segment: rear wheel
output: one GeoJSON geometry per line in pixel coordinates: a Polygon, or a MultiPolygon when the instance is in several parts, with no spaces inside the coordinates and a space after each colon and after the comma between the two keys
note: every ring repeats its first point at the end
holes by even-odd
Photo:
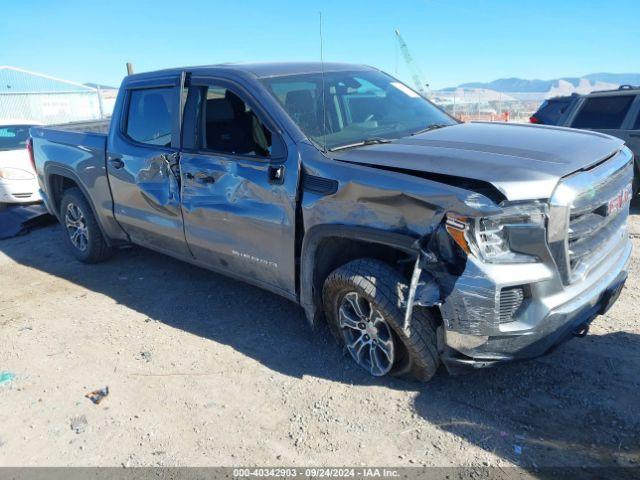
{"type": "Polygon", "coordinates": [[[398,375],[421,381],[427,381],[433,377],[440,363],[436,342],[437,320],[425,309],[415,309],[410,325],[404,330],[404,308],[402,304],[403,296],[408,289],[405,279],[389,265],[374,259],[359,259],[350,262],[334,271],[325,282],[323,292],[323,302],[330,328],[340,343],[344,345],[355,362],[373,376],[398,375]]]}
{"type": "Polygon", "coordinates": [[[107,244],[94,216],[91,207],[81,191],[74,187],[65,191],[61,202],[60,217],[63,227],[65,241],[70,247],[75,257],[79,260],[86,263],[96,263],[105,260],[112,254],[112,250],[107,244]]]}

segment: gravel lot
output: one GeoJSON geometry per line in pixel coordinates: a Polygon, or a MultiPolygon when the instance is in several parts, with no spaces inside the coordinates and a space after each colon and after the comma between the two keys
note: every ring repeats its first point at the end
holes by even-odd
{"type": "Polygon", "coordinates": [[[372,379],[351,364],[325,331],[311,333],[298,306],[264,291],[142,249],[123,250],[107,263],[91,266],[78,264],[65,249],[55,224],[0,243],[0,371],[16,375],[0,386],[0,465],[24,466],[258,465],[521,466],[530,471],[546,466],[605,465],[638,465],[640,461],[640,321],[638,313],[640,293],[640,217],[635,206],[630,228],[635,246],[629,281],[614,309],[594,322],[589,337],[571,340],[544,358],[453,378],[443,372],[426,386],[393,379],[372,379]],[[109,386],[109,395],[96,406],[84,394],[109,386]]]}

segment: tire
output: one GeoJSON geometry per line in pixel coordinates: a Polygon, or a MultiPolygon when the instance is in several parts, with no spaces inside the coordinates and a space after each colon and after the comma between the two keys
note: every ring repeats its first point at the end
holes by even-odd
{"type": "Polygon", "coordinates": [[[427,309],[415,308],[408,330],[403,330],[404,316],[403,297],[408,290],[406,280],[389,265],[375,259],[358,259],[341,266],[330,274],[324,283],[323,292],[324,309],[331,331],[358,364],[374,376],[382,376],[388,374],[425,382],[434,376],[440,364],[436,337],[437,320],[427,309]],[[363,316],[357,313],[354,302],[359,306],[363,316]],[[353,319],[359,323],[354,327],[353,319]]]}
{"type": "Polygon", "coordinates": [[[62,225],[65,241],[77,259],[85,263],[97,263],[105,260],[112,255],[112,250],[106,242],[88,202],[82,192],[78,188],[74,187],[65,191],[60,205],[60,221],[62,225]]]}

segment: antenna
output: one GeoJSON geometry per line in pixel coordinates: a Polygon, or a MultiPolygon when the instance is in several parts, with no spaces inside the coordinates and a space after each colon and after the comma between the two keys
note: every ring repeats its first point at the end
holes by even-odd
{"type": "Polygon", "coordinates": [[[132,75],[133,73],[133,64],[129,62],[126,63],[127,75],[132,75]]]}
{"type": "Polygon", "coordinates": [[[323,130],[323,149],[325,153],[327,151],[326,140],[326,110],[325,87],[325,82],[323,52],[323,40],[322,17],[322,13],[320,10],[319,15],[319,24],[320,46],[321,77],[322,98],[323,130]]]}

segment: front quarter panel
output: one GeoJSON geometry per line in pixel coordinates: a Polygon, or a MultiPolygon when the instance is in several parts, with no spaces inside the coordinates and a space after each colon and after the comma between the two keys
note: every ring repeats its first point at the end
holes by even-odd
{"type": "Polygon", "coordinates": [[[355,239],[370,239],[375,243],[386,243],[407,252],[407,244],[417,254],[421,246],[427,246],[423,239],[430,238],[433,232],[439,231],[447,212],[453,212],[463,215],[477,215],[481,208],[476,206],[480,204],[491,204],[490,200],[480,194],[422,178],[381,169],[336,161],[327,158],[312,145],[301,143],[299,147],[303,165],[301,193],[301,208],[305,235],[302,248],[300,300],[310,320],[314,321],[317,315],[318,293],[313,291],[313,270],[315,266],[315,249],[321,240],[315,232],[320,232],[327,237],[336,236],[340,237],[349,236],[345,231],[350,229],[355,239]],[[321,193],[305,187],[305,178],[309,175],[332,180],[335,185],[334,192],[321,193]]]}

